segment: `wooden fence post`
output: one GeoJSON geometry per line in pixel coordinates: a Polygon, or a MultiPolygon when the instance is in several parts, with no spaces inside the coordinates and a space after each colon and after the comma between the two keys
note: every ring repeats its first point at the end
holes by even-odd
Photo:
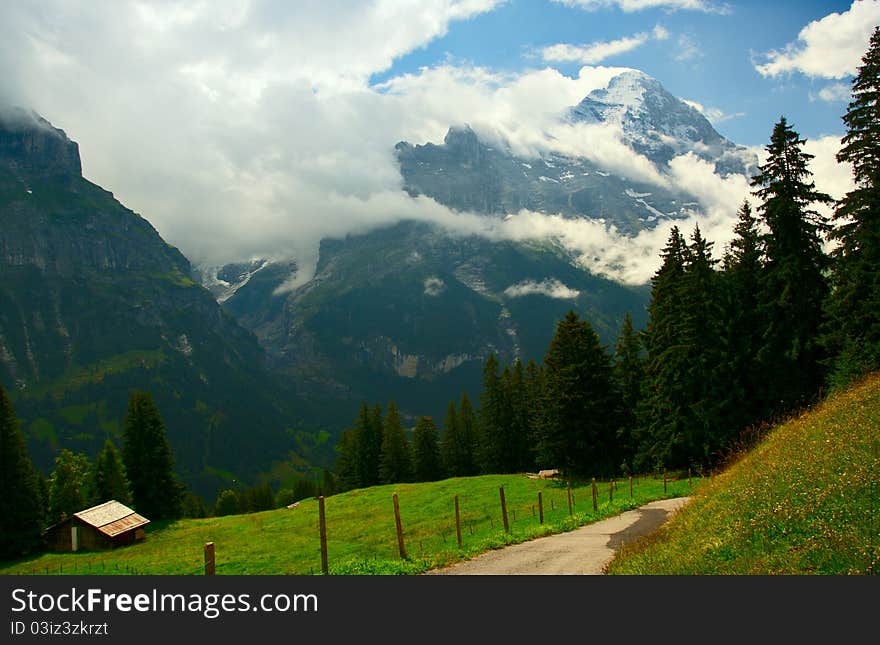
{"type": "Polygon", "coordinates": [[[399,551],[400,559],[407,559],[402,526],[399,508],[398,496],[397,493],[393,493],[393,504],[394,510],[399,551]]]}
{"type": "Polygon", "coordinates": [[[612,479],[609,483],[609,503],[613,502],[613,499],[614,483],[612,479]]]}
{"type": "Polygon", "coordinates": [[[569,480],[567,488],[568,505],[569,515],[571,516],[573,515],[572,504],[572,500],[571,485],[569,480]]]}
{"type": "Polygon", "coordinates": [[[665,467],[664,469],[663,483],[664,487],[664,494],[666,494],[667,490],[667,471],[665,467]]]}
{"type": "Polygon", "coordinates": [[[456,532],[457,538],[458,548],[461,549],[462,547],[462,540],[460,520],[459,503],[459,498],[457,494],[454,499],[455,509],[456,532]]]}
{"type": "Polygon", "coordinates": [[[327,541],[325,507],[325,501],[324,496],[319,496],[318,500],[319,512],[319,528],[321,555],[321,563],[323,575],[328,575],[329,570],[328,563],[327,541]]]}
{"type": "Polygon", "coordinates": [[[688,483],[689,489],[690,489],[692,485],[691,478],[692,477],[691,473],[691,469],[689,466],[688,471],[688,483]]]}
{"type": "Polygon", "coordinates": [[[206,577],[215,575],[215,546],[213,542],[206,542],[204,548],[205,572],[206,577]]]}
{"type": "Polygon", "coordinates": [[[503,486],[499,487],[501,507],[503,518],[504,529],[506,533],[510,532],[507,513],[506,504],[503,486]]]}
{"type": "Polygon", "coordinates": [[[630,474],[629,479],[629,486],[630,498],[634,497],[633,496],[633,478],[630,474]]]}
{"type": "Polygon", "coordinates": [[[543,507],[542,498],[542,492],[538,490],[538,497],[539,519],[539,523],[543,525],[544,519],[543,507]]]}
{"type": "Polygon", "coordinates": [[[597,490],[596,481],[593,477],[591,483],[592,490],[592,494],[593,508],[594,512],[597,512],[597,490]]]}

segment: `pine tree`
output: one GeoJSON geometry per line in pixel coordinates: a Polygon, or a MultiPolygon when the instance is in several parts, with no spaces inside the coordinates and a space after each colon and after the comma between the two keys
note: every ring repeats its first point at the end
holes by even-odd
{"type": "Polygon", "coordinates": [[[410,448],[406,433],[401,423],[399,412],[393,400],[388,405],[384,421],[383,434],[380,456],[380,464],[379,471],[380,483],[386,484],[390,483],[407,482],[411,477],[411,463],[410,448]]]}
{"type": "Polygon", "coordinates": [[[824,358],[819,339],[823,323],[823,304],[827,295],[827,286],[824,274],[829,261],[822,248],[823,234],[829,229],[825,218],[811,207],[816,203],[831,203],[831,197],[816,190],[808,165],[813,156],[802,150],[804,142],[783,116],[773,130],[767,150],[768,158],[752,181],[756,196],[763,201],[757,210],[767,231],[762,240],[766,259],[766,268],[760,295],[760,307],[767,324],[758,358],[765,375],[772,409],[778,411],[787,410],[811,400],[817,393],[824,381],[822,365],[824,358]]]}
{"type": "Polygon", "coordinates": [[[107,439],[103,448],[96,456],[93,469],[94,475],[94,485],[92,502],[96,505],[107,501],[114,500],[126,505],[132,504],[131,499],[130,487],[120,455],[112,441],[107,439]]]}
{"type": "Polygon", "coordinates": [[[525,377],[527,397],[529,463],[532,468],[541,463],[540,438],[545,419],[546,399],[544,372],[543,366],[530,359],[525,368],[525,377]]]}
{"type": "Polygon", "coordinates": [[[846,383],[850,379],[880,368],[880,250],[880,27],[875,27],[869,46],[852,84],[852,99],[843,120],[847,129],[837,161],[852,164],[855,186],[839,203],[834,214],[835,228],[830,237],[839,243],[832,253],[831,294],[828,303],[828,312],[831,319],[828,336],[829,343],[837,355],[834,365],[836,383],[846,383]]]}
{"type": "Polygon", "coordinates": [[[359,485],[364,487],[376,485],[379,481],[379,463],[383,431],[381,409],[378,405],[371,409],[364,402],[360,409],[355,426],[359,449],[358,453],[360,470],[359,479],[359,485]]]}
{"type": "Polygon", "coordinates": [[[413,434],[413,471],[415,481],[420,482],[434,481],[442,478],[442,465],[439,446],[439,439],[437,427],[431,417],[421,416],[417,421],[413,434]]]}
{"type": "Polygon", "coordinates": [[[173,457],[166,435],[163,421],[151,396],[147,392],[134,391],[130,396],[123,424],[123,462],[130,484],[133,506],[137,512],[152,520],[180,517],[183,489],[175,475],[173,457]]]}
{"type": "Polygon", "coordinates": [[[345,491],[361,487],[360,444],[356,428],[349,428],[341,432],[339,441],[337,445],[336,474],[338,478],[338,484],[341,490],[345,491]]]}
{"type": "Polygon", "coordinates": [[[638,416],[636,469],[657,468],[676,460],[675,447],[677,439],[685,433],[687,405],[680,377],[687,369],[687,357],[680,342],[683,313],[682,289],[687,249],[685,241],[677,227],[673,226],[661,256],[663,262],[652,279],[651,300],[648,307],[649,319],[643,338],[646,353],[644,386],[638,416]]]}
{"type": "Polygon", "coordinates": [[[716,458],[725,432],[720,414],[721,388],[721,373],[722,353],[720,329],[721,322],[721,304],[718,275],[714,267],[717,262],[712,256],[713,243],[705,239],[697,225],[687,248],[685,270],[682,280],[682,313],[680,342],[686,357],[686,370],[681,376],[684,392],[686,433],[679,439],[682,462],[669,465],[709,464],[716,458]]]}
{"type": "Polygon", "coordinates": [[[93,498],[91,487],[92,470],[88,459],[83,453],[75,453],[67,449],[62,449],[60,453],[55,459],[53,471],[49,479],[49,523],[53,524],[91,506],[90,502],[93,498]]]}
{"type": "Polygon", "coordinates": [[[477,456],[480,472],[486,474],[503,472],[503,429],[504,403],[500,377],[498,373],[499,363],[494,355],[490,355],[485,362],[483,369],[483,387],[480,397],[480,403],[478,433],[478,449],[477,456]]]}
{"type": "Polygon", "coordinates": [[[766,409],[762,372],[755,358],[762,342],[764,327],[758,308],[759,291],[762,281],[763,263],[760,236],[750,203],[746,200],[740,208],[733,239],[723,261],[721,292],[722,304],[722,364],[723,394],[720,402],[722,407],[721,413],[729,430],[728,442],[742,429],[762,419],[766,409]]]}
{"type": "Polygon", "coordinates": [[[547,413],[539,438],[539,465],[560,468],[566,476],[581,475],[605,475],[613,473],[615,468],[615,434],[619,408],[612,382],[610,357],[600,343],[597,335],[587,320],[580,320],[575,312],[570,311],[558,325],[545,357],[545,384],[547,396],[547,413]]]}
{"type": "Polygon", "coordinates": [[[531,416],[533,403],[530,399],[530,395],[524,367],[521,361],[517,358],[506,379],[502,378],[502,384],[505,395],[506,407],[508,411],[506,431],[509,435],[510,455],[506,468],[506,472],[523,472],[531,469],[534,464],[530,441],[531,427],[531,416]]]}
{"type": "Polygon", "coordinates": [[[4,389],[0,386],[0,492],[0,559],[16,558],[32,552],[39,547],[44,504],[41,500],[37,476],[11,403],[4,389]]]}
{"type": "Polygon", "coordinates": [[[644,360],[642,356],[642,345],[640,335],[635,331],[629,312],[625,315],[615,348],[613,367],[615,378],[621,401],[621,424],[617,434],[617,438],[627,472],[633,472],[633,459],[636,451],[635,436],[638,419],[636,412],[641,400],[644,377],[644,360]]]}
{"type": "Polygon", "coordinates": [[[456,477],[466,474],[469,449],[462,434],[457,411],[454,401],[449,401],[444,421],[444,427],[441,439],[441,456],[445,471],[449,476],[456,477]]]}
{"type": "Polygon", "coordinates": [[[458,412],[458,423],[463,443],[467,448],[466,459],[463,465],[464,469],[463,475],[475,475],[478,471],[476,458],[478,433],[477,427],[478,423],[477,417],[467,393],[462,393],[459,403],[458,412]]]}

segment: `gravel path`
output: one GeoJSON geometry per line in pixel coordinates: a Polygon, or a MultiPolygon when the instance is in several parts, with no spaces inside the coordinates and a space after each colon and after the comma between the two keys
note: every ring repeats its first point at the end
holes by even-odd
{"type": "Polygon", "coordinates": [[[688,496],[656,501],[614,517],[587,525],[569,532],[538,538],[530,541],[487,552],[467,561],[428,572],[434,575],[599,575],[621,545],[626,542],[630,542],[655,530],[688,501],[688,496]]]}

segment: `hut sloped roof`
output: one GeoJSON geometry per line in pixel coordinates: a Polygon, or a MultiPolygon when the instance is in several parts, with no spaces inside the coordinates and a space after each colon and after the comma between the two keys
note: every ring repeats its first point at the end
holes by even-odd
{"type": "Polygon", "coordinates": [[[122,533],[148,524],[149,520],[138,514],[135,511],[115,500],[112,500],[74,514],[78,519],[89,524],[108,536],[113,537],[122,533]]]}

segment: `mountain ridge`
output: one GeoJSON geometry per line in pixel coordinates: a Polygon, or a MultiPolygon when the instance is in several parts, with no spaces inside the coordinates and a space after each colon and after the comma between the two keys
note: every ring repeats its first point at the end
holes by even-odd
{"type": "Polygon", "coordinates": [[[62,446],[94,455],[108,437],[119,443],[121,422],[131,389],[151,391],[162,413],[183,481],[211,498],[225,480],[250,478],[289,458],[296,442],[290,431],[295,419],[265,370],[265,353],[252,333],[243,328],[190,276],[193,267],[178,249],[166,243],[147,220],[122,205],[107,191],[83,178],[77,144],[43,119],[21,111],[0,121],[0,310],[0,381],[11,394],[37,466],[47,472],[62,446]]]}

